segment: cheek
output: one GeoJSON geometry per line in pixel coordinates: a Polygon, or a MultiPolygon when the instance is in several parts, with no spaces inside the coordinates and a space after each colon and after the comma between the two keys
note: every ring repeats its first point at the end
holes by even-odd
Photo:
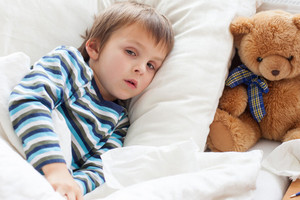
{"type": "Polygon", "coordinates": [[[125,57],[119,56],[113,56],[115,57],[110,57],[106,60],[106,64],[107,68],[106,70],[113,74],[117,74],[122,72],[123,70],[124,72],[125,64],[126,63],[127,63],[126,59],[123,58],[125,57]]]}
{"type": "Polygon", "coordinates": [[[106,66],[110,66],[114,67],[119,66],[123,61],[124,63],[124,54],[121,50],[114,47],[112,47],[108,46],[107,48],[103,50],[100,57],[100,61],[104,63],[105,63],[106,66]]]}
{"type": "Polygon", "coordinates": [[[155,74],[150,74],[144,78],[143,81],[143,87],[144,89],[150,85],[153,79],[155,74]]]}

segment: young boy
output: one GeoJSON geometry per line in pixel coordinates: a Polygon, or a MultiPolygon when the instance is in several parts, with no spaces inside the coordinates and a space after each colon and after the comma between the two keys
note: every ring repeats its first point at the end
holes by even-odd
{"type": "Polygon", "coordinates": [[[174,37],[171,25],[165,17],[159,14],[152,8],[146,5],[130,2],[115,4],[96,18],[91,30],[87,31],[85,40],[79,49],[62,46],[58,47],[35,63],[31,71],[13,90],[10,97],[9,108],[12,123],[16,133],[22,141],[27,160],[39,171],[43,174],[56,191],[68,199],[83,199],[82,195],[91,191],[104,182],[101,157],[103,153],[113,148],[121,147],[129,124],[126,111],[123,107],[117,104],[115,100],[125,100],[140,94],[151,82],[154,76],[173,47],[174,37]],[[53,123],[51,117],[51,113],[56,108],[64,117],[71,132],[72,161],[71,166],[67,166],[59,144],[58,136],[53,130],[53,123]]]}

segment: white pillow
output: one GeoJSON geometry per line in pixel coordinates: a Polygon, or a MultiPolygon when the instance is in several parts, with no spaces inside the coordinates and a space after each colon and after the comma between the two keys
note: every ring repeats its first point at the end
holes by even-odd
{"type": "Polygon", "coordinates": [[[80,35],[84,34],[87,27],[92,24],[94,15],[98,12],[97,4],[98,0],[44,0],[40,1],[34,0],[28,0],[24,1],[16,0],[0,0],[0,14],[1,12],[0,22],[1,26],[0,31],[0,56],[5,56],[17,51],[21,51],[27,54],[31,59],[31,64],[33,63],[59,45],[72,45],[76,47],[81,45],[82,40],[80,35]]]}
{"type": "Polygon", "coordinates": [[[299,13],[300,7],[300,1],[298,0],[289,0],[291,1],[285,0],[263,0],[263,2],[261,6],[257,9],[257,13],[258,12],[266,10],[270,10],[277,9],[284,10],[288,12],[296,14],[299,13]]]}
{"type": "MultiPolygon", "coordinates": [[[[214,115],[223,87],[232,53],[232,37],[228,28],[230,23],[233,18],[240,15],[249,16],[255,13],[256,5],[260,0],[181,0],[171,1],[149,0],[137,0],[155,6],[158,11],[166,15],[172,23],[176,34],[175,47],[148,89],[142,94],[132,100],[129,109],[131,124],[125,143],[126,146],[138,144],[158,146],[171,144],[191,138],[195,140],[201,150],[204,150],[209,127],[214,115]]],[[[0,34],[0,57],[16,51],[22,51],[29,55],[32,63],[59,44],[79,46],[83,40],[79,37],[92,23],[94,13],[112,4],[116,0],[45,0],[41,1],[31,0],[24,1],[12,0],[0,0],[1,25],[0,34]]]]}
{"type": "Polygon", "coordinates": [[[1,93],[0,100],[0,136],[8,141],[25,159],[25,155],[21,145],[21,141],[16,135],[13,130],[9,116],[8,105],[8,99],[12,89],[24,76],[25,74],[29,72],[30,68],[30,58],[25,54],[21,52],[17,52],[4,57],[0,57],[0,95],[1,93]]]}

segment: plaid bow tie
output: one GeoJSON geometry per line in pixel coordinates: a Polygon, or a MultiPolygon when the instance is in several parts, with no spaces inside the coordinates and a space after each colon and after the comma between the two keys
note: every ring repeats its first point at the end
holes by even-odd
{"type": "Polygon", "coordinates": [[[267,83],[265,79],[255,74],[249,70],[246,66],[242,64],[231,71],[226,81],[226,86],[228,86],[232,88],[238,85],[243,83],[247,85],[248,102],[249,104],[251,113],[257,122],[260,122],[265,115],[266,114],[263,102],[262,93],[266,93],[269,91],[267,83]]]}

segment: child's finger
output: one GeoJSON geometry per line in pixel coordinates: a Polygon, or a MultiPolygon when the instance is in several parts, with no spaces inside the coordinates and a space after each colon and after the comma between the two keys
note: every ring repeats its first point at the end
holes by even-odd
{"type": "Polygon", "coordinates": [[[66,191],[61,188],[57,188],[56,191],[57,192],[63,197],[67,200],[69,200],[69,197],[67,196],[69,196],[66,191]]]}
{"type": "Polygon", "coordinates": [[[75,196],[74,192],[70,192],[65,195],[69,198],[66,199],[71,200],[76,200],[76,196],[75,196]]]}

